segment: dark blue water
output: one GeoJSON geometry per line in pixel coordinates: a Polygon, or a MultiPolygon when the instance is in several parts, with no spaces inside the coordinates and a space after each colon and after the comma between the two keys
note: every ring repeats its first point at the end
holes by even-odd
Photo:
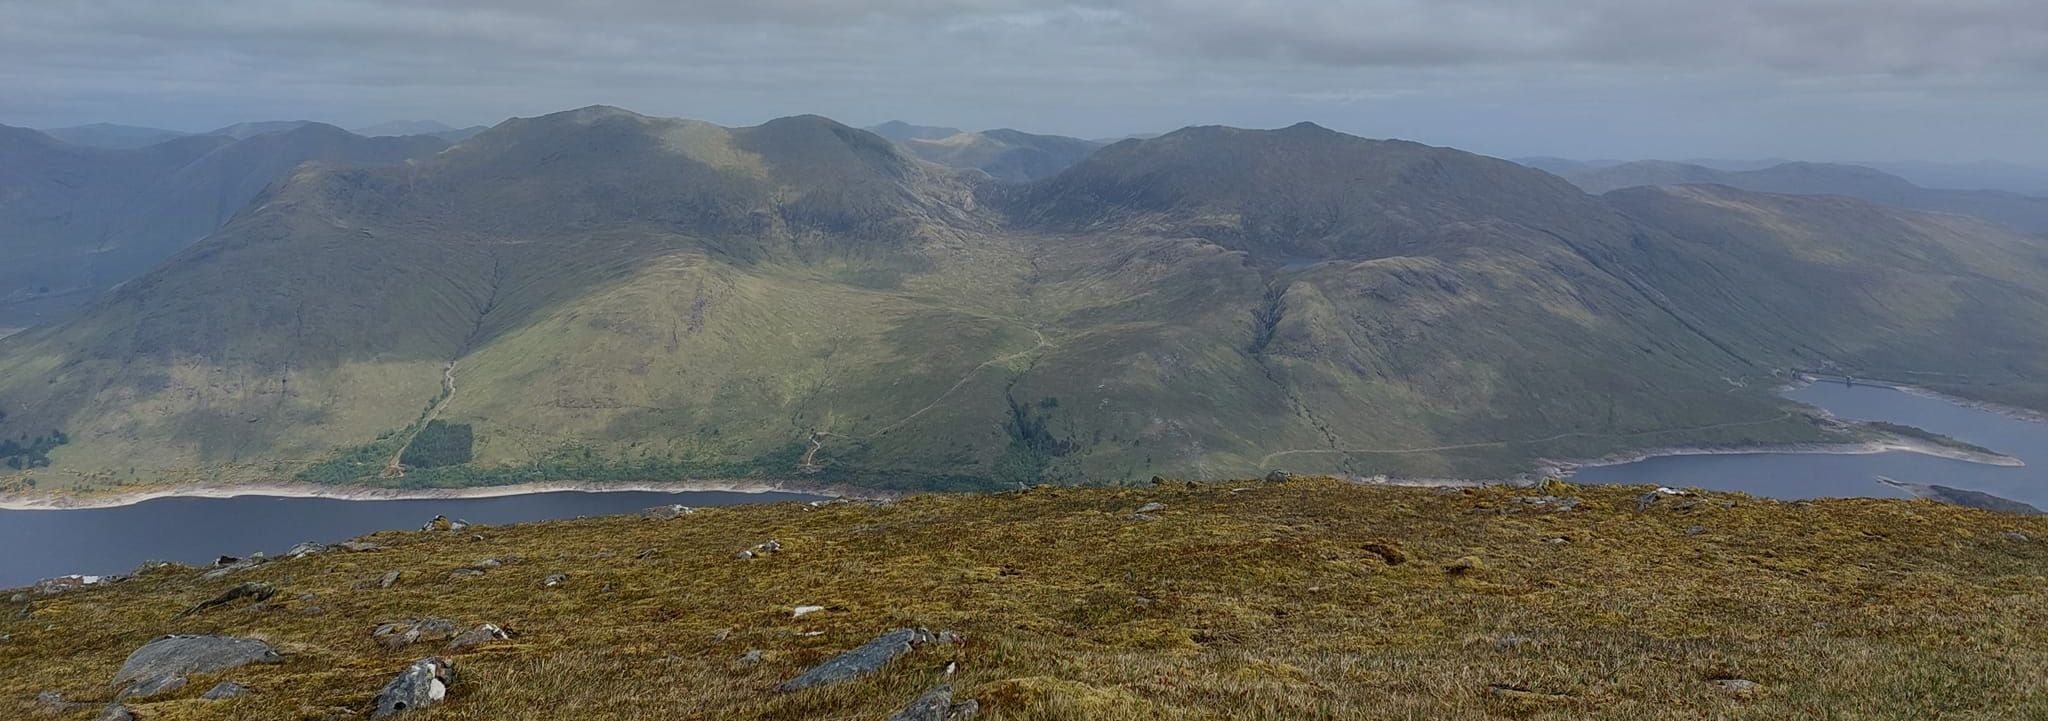
{"type": "Polygon", "coordinates": [[[2048,425],[1892,389],[1869,386],[1848,387],[1838,383],[1817,383],[1786,393],[1787,398],[1828,410],[1841,418],[1894,422],[1944,434],[2024,460],[2028,466],[2015,468],[1985,465],[1908,453],[1889,453],[1862,455],[1772,454],[1661,457],[1623,465],[1582,468],[1574,479],[1586,482],[1654,484],[1738,491],[1779,498],[1847,497],[1856,496],[1901,497],[1907,494],[1875,481],[1879,475],[1910,483],[1935,484],[1979,491],[2048,509],[2048,425]]]}
{"type": "Polygon", "coordinates": [[[115,508],[66,510],[0,511],[0,588],[23,586],[42,578],[69,574],[110,575],[128,572],[147,559],[199,564],[223,555],[244,555],[257,551],[275,555],[302,541],[334,542],[381,530],[416,529],[439,513],[478,524],[501,524],[632,512],[658,505],[718,506],[765,502],[818,500],[817,496],[781,493],[692,492],[557,492],[488,498],[361,501],[248,496],[232,498],[163,498],[115,508]]]}

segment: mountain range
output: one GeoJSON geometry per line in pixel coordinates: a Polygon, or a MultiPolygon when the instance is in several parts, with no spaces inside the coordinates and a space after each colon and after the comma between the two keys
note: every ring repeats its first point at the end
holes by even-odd
{"type": "Polygon", "coordinates": [[[978,170],[996,179],[1010,181],[1031,181],[1055,175],[1087,157],[1107,143],[1062,136],[1034,134],[1010,129],[999,129],[971,132],[945,127],[911,125],[902,121],[891,121],[868,129],[874,133],[897,143],[913,157],[958,169],[978,170]]]}
{"type": "Polygon", "coordinates": [[[1898,376],[1968,397],[2048,409],[2048,245],[1996,224],[1830,196],[1781,195],[1702,185],[1639,187],[1594,196],[1547,172],[1448,148],[1354,137],[1305,123],[1272,131],[1200,126],[1105,146],[1057,173],[1024,183],[922,161],[901,142],[811,115],[735,129],[599,106],[505,122],[445,151],[386,166],[300,165],[209,236],[61,322],[0,339],[0,437],[65,432],[37,482],[76,490],[147,481],[265,479],[427,486],[542,480],[766,476],[883,487],[974,488],[1171,476],[1223,479],[1278,468],[1363,475],[1502,477],[1546,458],[1582,458],[1662,445],[1732,445],[1829,439],[1831,427],[1773,394],[1788,367],[1898,376]]]}
{"type": "Polygon", "coordinates": [[[1806,195],[1840,195],[1896,207],[1967,215],[2007,225],[2027,233],[2048,234],[2048,198],[1995,190],[1962,190],[1923,188],[1903,178],[1873,168],[1847,164],[1784,162],[1750,170],[1726,170],[1699,164],[1664,161],[1641,161],[1617,164],[1576,164],[1555,159],[1528,159],[1529,163],[1560,175],[1595,194],[1628,187],[1698,183],[1725,185],[1759,192],[1806,195]]]}
{"type": "Polygon", "coordinates": [[[215,231],[267,186],[304,162],[351,164],[396,163],[441,151],[448,143],[434,137],[366,138],[318,122],[244,125],[235,131],[184,136],[141,147],[120,149],[66,143],[33,130],[0,126],[0,259],[0,326],[22,326],[61,317],[113,286],[149,270],[186,245],[215,231]]]}

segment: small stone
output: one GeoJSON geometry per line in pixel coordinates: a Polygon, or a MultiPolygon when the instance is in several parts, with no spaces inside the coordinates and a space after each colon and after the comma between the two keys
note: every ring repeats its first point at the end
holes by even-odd
{"type": "Polygon", "coordinates": [[[492,558],[490,559],[485,559],[471,566],[471,568],[480,569],[494,569],[502,566],[503,564],[500,560],[492,558]]]}
{"type": "Polygon", "coordinates": [[[377,695],[371,719],[383,719],[402,713],[430,707],[443,701],[454,678],[452,661],[438,656],[417,660],[389,682],[377,695]]]}
{"type": "Polygon", "coordinates": [[[889,717],[887,721],[947,721],[970,718],[978,712],[978,705],[971,701],[960,704],[954,704],[950,684],[941,684],[922,694],[901,710],[889,717]]]}
{"type": "Polygon", "coordinates": [[[1545,543],[1554,545],[1571,543],[1571,539],[1564,537],[1552,537],[1544,539],[1545,543]]]}
{"type": "Polygon", "coordinates": [[[1492,645],[1497,650],[1510,650],[1533,643],[1534,639],[1519,635],[1499,635],[1492,638],[1492,645]]]}
{"type": "Polygon", "coordinates": [[[250,689],[234,682],[224,681],[217,684],[200,697],[205,700],[221,700],[235,698],[248,694],[250,689]]]}
{"type": "Polygon", "coordinates": [[[1155,514],[1166,510],[1166,505],[1156,502],[1149,502],[1136,509],[1136,513],[1143,514],[1155,514]]]}
{"type": "Polygon", "coordinates": [[[2000,535],[2006,540],[2019,543],[2025,543],[2031,540],[2029,536],[2024,533],[2017,531],[2005,531],[2000,535]]]}
{"type": "Polygon", "coordinates": [[[1685,536],[1697,536],[1703,534],[1706,529],[1702,526],[1695,525],[1687,528],[1685,531],[1685,536]]]}
{"type": "Polygon", "coordinates": [[[384,550],[386,547],[380,544],[371,542],[353,541],[348,541],[337,545],[342,549],[351,552],[371,552],[384,550]]]}
{"type": "Polygon", "coordinates": [[[452,579],[481,577],[487,574],[484,570],[473,568],[461,568],[451,572],[449,577],[452,579]]]}
{"type": "Polygon", "coordinates": [[[1747,679],[1735,678],[1722,678],[1709,681],[1720,691],[1733,696],[1744,697],[1753,695],[1761,690],[1761,684],[1747,679]]]}
{"type": "Polygon", "coordinates": [[[814,605],[804,605],[793,608],[792,618],[800,618],[808,614],[825,611],[827,607],[814,605]]]}
{"type": "Polygon", "coordinates": [[[388,649],[396,649],[418,643],[428,643],[454,639],[461,630],[453,621],[443,618],[431,618],[381,624],[373,632],[373,638],[377,639],[388,649]]]}
{"type": "Polygon", "coordinates": [[[664,521],[676,519],[684,515],[693,514],[697,509],[679,504],[663,506],[658,506],[646,509],[641,512],[642,517],[651,520],[664,521]]]}
{"type": "Polygon", "coordinates": [[[106,707],[95,717],[93,721],[136,721],[136,716],[124,705],[117,702],[106,707]]]}
{"type": "Polygon", "coordinates": [[[1483,571],[1485,567],[1483,560],[1476,556],[1464,556],[1444,566],[1444,570],[1451,575],[1467,575],[1483,571]]]}
{"type": "Polygon", "coordinates": [[[403,572],[394,570],[385,574],[381,579],[379,583],[380,588],[388,589],[395,585],[401,578],[403,572]]]}
{"type": "Polygon", "coordinates": [[[47,713],[58,714],[63,714],[89,707],[92,703],[68,701],[60,692],[53,690],[46,690],[36,695],[36,705],[47,713]]]}
{"type": "Polygon", "coordinates": [[[446,648],[451,651],[463,650],[499,641],[511,640],[510,634],[495,624],[485,623],[456,637],[447,644],[446,648]]]}
{"type": "Polygon", "coordinates": [[[568,579],[567,574],[555,573],[545,577],[542,584],[544,588],[556,588],[566,583],[568,579]]]}
{"type": "Polygon", "coordinates": [[[1271,483],[1280,483],[1288,481],[1293,478],[1293,474],[1280,470],[1273,470],[1264,477],[1265,481],[1271,483]]]}
{"type": "Polygon", "coordinates": [[[1638,513],[1645,512],[1661,498],[1660,495],[1654,492],[1650,492],[1639,496],[1636,503],[1636,510],[1638,513]]]}
{"type": "Polygon", "coordinates": [[[764,660],[764,653],[759,649],[750,649],[737,658],[737,663],[741,665],[749,666],[757,664],[764,660]]]}
{"type": "Polygon", "coordinates": [[[284,555],[290,558],[300,558],[315,555],[329,550],[328,546],[310,541],[300,543],[287,550],[284,555]]]}

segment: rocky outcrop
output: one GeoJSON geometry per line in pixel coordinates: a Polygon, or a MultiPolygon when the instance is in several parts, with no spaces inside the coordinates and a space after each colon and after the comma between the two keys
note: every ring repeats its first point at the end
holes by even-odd
{"type": "Polygon", "coordinates": [[[789,692],[839,683],[873,673],[897,658],[924,644],[932,642],[935,637],[926,629],[906,629],[890,631],[863,645],[833,658],[778,686],[778,691],[789,692]]]}
{"type": "Polygon", "coordinates": [[[428,657],[414,662],[394,678],[380,691],[375,700],[375,708],[369,717],[374,720],[386,718],[436,705],[445,699],[449,688],[454,682],[453,662],[443,657],[428,657]]]}
{"type": "Polygon", "coordinates": [[[266,601],[275,595],[278,589],[272,584],[263,582],[246,582],[233,587],[211,599],[200,603],[174,616],[172,620],[178,620],[202,611],[246,599],[256,603],[266,601]]]}
{"type": "Polygon", "coordinates": [[[448,643],[446,647],[449,651],[458,651],[476,647],[499,641],[510,640],[511,634],[495,624],[485,623],[457,636],[448,643]]]}
{"type": "Polygon", "coordinates": [[[907,706],[889,717],[887,721],[964,721],[978,715],[979,703],[970,699],[955,704],[950,684],[941,684],[924,693],[907,706]]]}
{"type": "Polygon", "coordinates": [[[113,678],[113,686],[124,694],[152,692],[164,693],[184,685],[184,676],[196,673],[215,673],[254,663],[273,663],[283,660],[268,644],[258,639],[215,636],[172,635],[159,638],[146,644],[128,657],[113,678]]]}

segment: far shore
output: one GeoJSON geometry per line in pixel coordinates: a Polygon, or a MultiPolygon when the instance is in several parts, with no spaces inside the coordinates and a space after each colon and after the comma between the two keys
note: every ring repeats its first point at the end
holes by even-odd
{"type": "Polygon", "coordinates": [[[667,482],[602,483],[563,481],[442,489],[403,489],[333,486],[298,483],[263,483],[173,486],[77,496],[23,495],[0,496],[0,510],[78,510],[120,507],[162,498],[201,498],[220,499],[250,496],[288,498],[313,498],[359,501],[461,499],[490,498],[556,492],[604,493],[609,492],[640,492],[681,493],[690,492],[789,493],[864,500],[881,500],[899,497],[897,493],[847,487],[749,479],[710,479],[667,482]]]}
{"type": "Polygon", "coordinates": [[[1626,451],[1588,460],[1554,462],[1559,475],[1570,478],[1578,468],[1629,464],[1657,457],[1719,455],[1805,454],[1832,455],[1864,455],[1897,452],[1911,453],[1979,464],[2006,467],[2025,467],[2025,462],[2019,458],[1998,454],[1987,454],[1909,438],[1894,437],[1889,439],[1859,443],[1806,443],[1727,447],[1667,447],[1626,451]]]}

